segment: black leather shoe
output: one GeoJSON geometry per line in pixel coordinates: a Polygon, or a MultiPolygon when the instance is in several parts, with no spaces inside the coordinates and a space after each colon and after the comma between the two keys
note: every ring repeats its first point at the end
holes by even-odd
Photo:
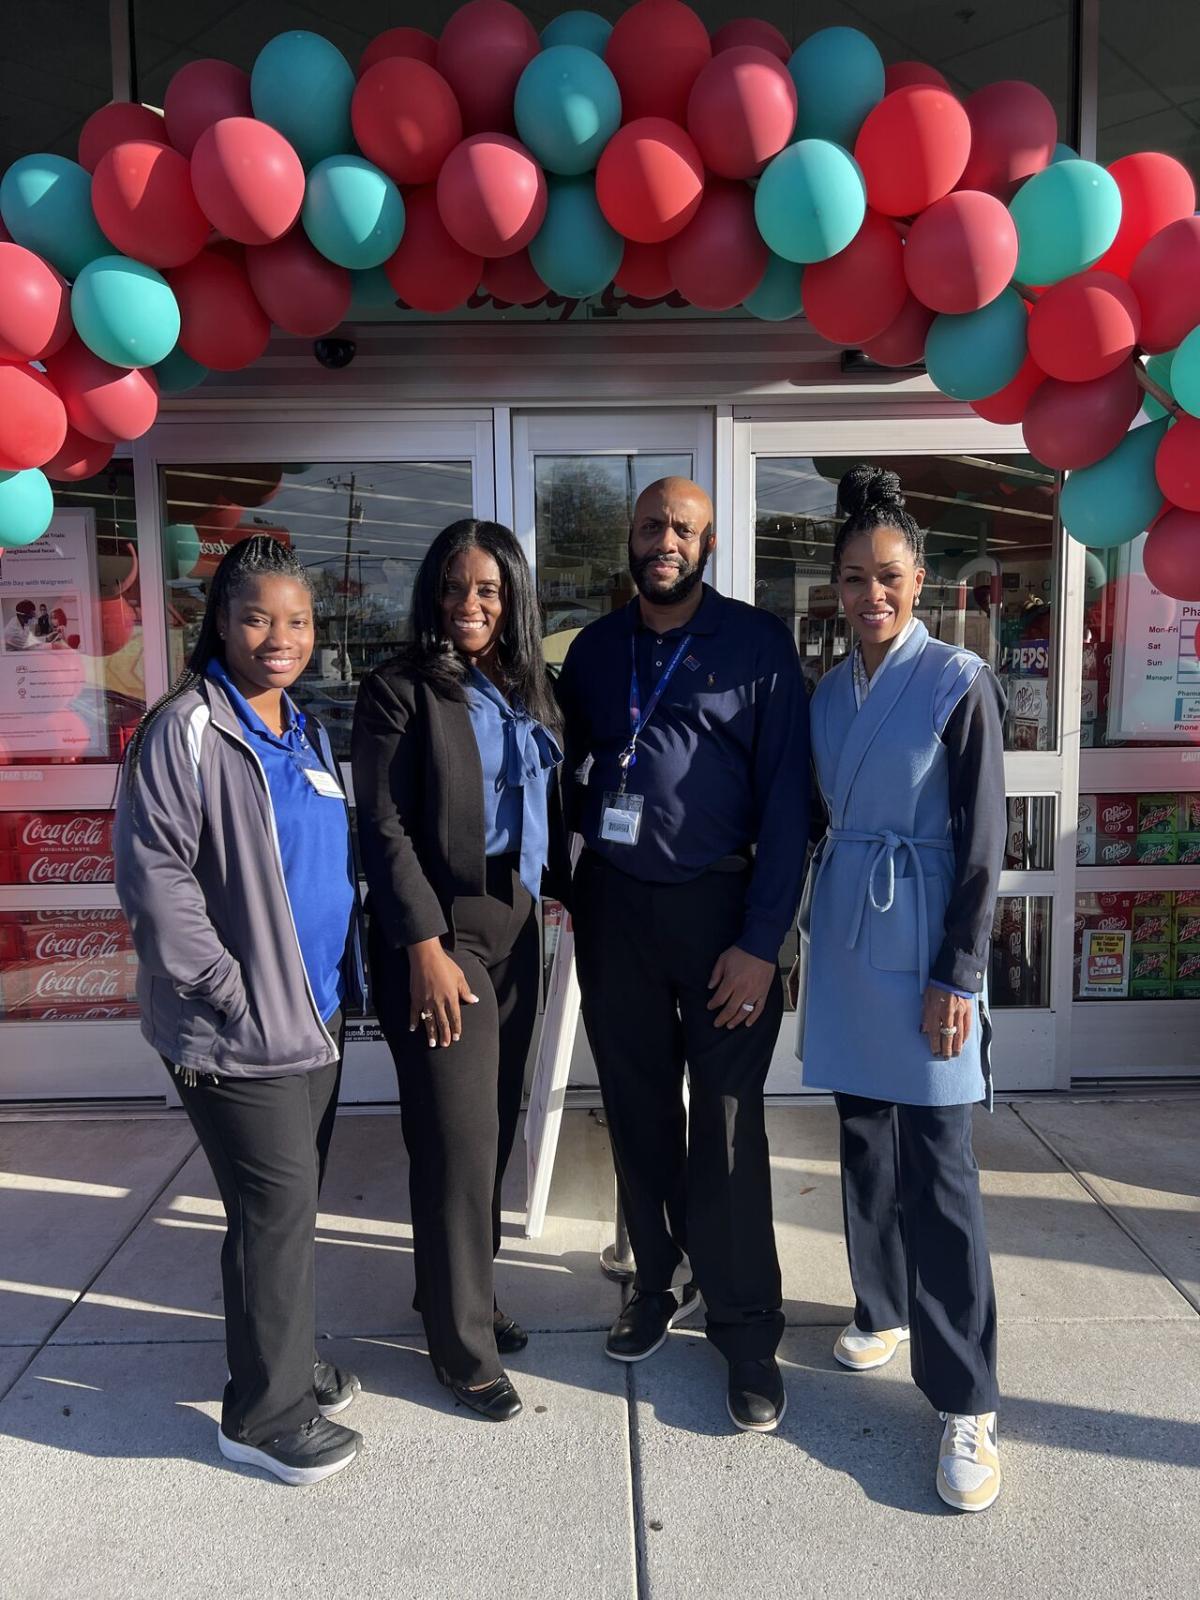
{"type": "Polygon", "coordinates": [[[361,1390],[361,1383],[357,1376],[328,1362],[319,1360],[314,1363],[314,1392],[320,1414],[326,1417],[335,1415],[346,1409],[361,1390]]]}
{"type": "Polygon", "coordinates": [[[529,1338],[528,1333],[512,1318],[497,1310],[494,1314],[494,1334],[498,1353],[507,1355],[521,1351],[527,1346],[529,1338]]]}
{"type": "Polygon", "coordinates": [[[786,1411],[787,1397],[776,1361],[772,1358],[734,1362],[730,1364],[727,1403],[729,1415],[739,1429],[765,1432],[774,1430],[786,1411]]]}
{"type": "Polygon", "coordinates": [[[522,1403],[507,1374],[502,1374],[499,1378],[482,1388],[473,1389],[465,1385],[451,1382],[447,1386],[459,1402],[489,1420],[503,1422],[514,1419],[522,1410],[522,1403]]]}
{"type": "Polygon", "coordinates": [[[659,1293],[635,1290],[612,1326],[606,1340],[605,1351],[613,1359],[625,1362],[635,1362],[647,1358],[662,1346],[671,1327],[693,1313],[701,1303],[696,1283],[687,1283],[678,1299],[672,1290],[659,1293]]]}

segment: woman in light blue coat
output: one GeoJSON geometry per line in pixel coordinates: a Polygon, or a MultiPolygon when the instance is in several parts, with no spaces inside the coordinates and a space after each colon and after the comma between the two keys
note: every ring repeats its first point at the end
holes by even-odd
{"type": "Polygon", "coordinates": [[[836,1359],[857,1371],[883,1365],[910,1336],[913,1377],[945,1422],[935,1482],[941,1498],[960,1510],[985,1510],[1000,1490],[996,1443],[996,1308],[971,1133],[973,1105],[991,1096],[986,977],[1006,828],[1002,740],[1003,694],[985,663],[973,653],[935,641],[915,615],[925,574],[922,531],[905,511],[896,475],[861,465],[843,477],[838,498],[846,517],[834,547],[833,576],[856,643],[851,655],[819,683],[811,705],[813,756],[830,823],[813,863],[802,917],[807,957],[799,1049],[807,1085],[833,1090],[840,1118],[844,1216],[856,1315],[835,1344],[836,1359]]]}

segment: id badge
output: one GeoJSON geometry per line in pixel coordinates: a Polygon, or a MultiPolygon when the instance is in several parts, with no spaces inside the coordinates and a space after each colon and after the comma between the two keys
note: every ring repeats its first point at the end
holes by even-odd
{"type": "Polygon", "coordinates": [[[601,817],[601,838],[606,842],[633,846],[638,842],[643,805],[642,795],[611,792],[604,793],[601,817]]]}
{"type": "Polygon", "coordinates": [[[306,768],[302,769],[306,778],[317,794],[324,797],[344,799],[344,794],[337,780],[323,768],[306,768]]]}

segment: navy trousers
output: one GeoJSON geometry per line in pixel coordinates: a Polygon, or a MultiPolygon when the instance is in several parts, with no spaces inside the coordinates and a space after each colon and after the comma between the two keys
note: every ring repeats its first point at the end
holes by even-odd
{"type": "Polygon", "coordinates": [[[996,1410],[996,1304],[972,1134],[972,1105],[928,1107],[878,1101],[839,1093],[835,1097],[841,1125],[842,1190],[846,1240],[858,1328],[868,1332],[910,1325],[913,1379],[937,1411],[976,1414],[996,1410]]]}

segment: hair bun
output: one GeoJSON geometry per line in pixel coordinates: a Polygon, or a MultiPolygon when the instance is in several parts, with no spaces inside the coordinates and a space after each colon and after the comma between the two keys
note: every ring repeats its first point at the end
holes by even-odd
{"type": "Polygon", "coordinates": [[[849,518],[853,518],[872,508],[902,510],[904,503],[899,476],[893,472],[861,462],[842,475],[838,488],[837,498],[840,509],[849,518]]]}

